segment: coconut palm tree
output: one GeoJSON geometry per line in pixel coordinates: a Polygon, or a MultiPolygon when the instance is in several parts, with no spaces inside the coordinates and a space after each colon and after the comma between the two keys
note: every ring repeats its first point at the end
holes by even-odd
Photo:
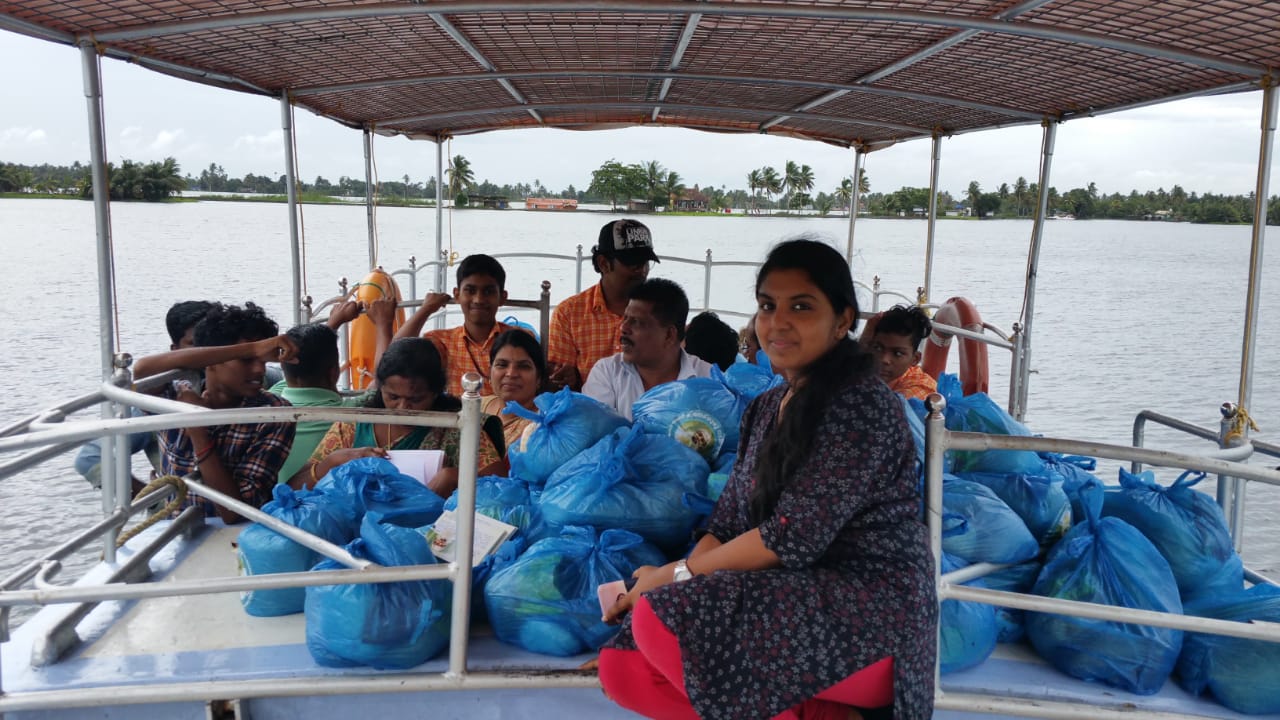
{"type": "Polygon", "coordinates": [[[668,202],[666,206],[668,210],[674,208],[676,200],[683,194],[686,188],[677,172],[668,170],[663,177],[659,186],[659,190],[663,198],[668,202]]]}
{"type": "Polygon", "coordinates": [[[795,197],[803,196],[805,201],[797,205],[802,206],[809,203],[808,193],[813,189],[815,182],[814,170],[806,164],[800,167],[795,177],[792,181],[793,185],[792,190],[795,191],[795,197]]]}
{"type": "Polygon", "coordinates": [[[784,184],[783,178],[779,176],[776,170],[769,165],[761,169],[763,183],[762,187],[767,199],[772,200],[772,196],[782,192],[784,184]]]}
{"type": "Polygon", "coordinates": [[[844,178],[836,189],[834,193],[842,208],[847,209],[851,207],[851,203],[853,191],[853,184],[851,178],[844,178]]]}
{"type": "Polygon", "coordinates": [[[468,160],[461,154],[450,159],[446,173],[448,177],[448,184],[451,198],[455,197],[460,193],[474,185],[474,173],[468,160]]]}
{"type": "Polygon", "coordinates": [[[785,165],[782,178],[782,186],[784,193],[784,204],[790,208],[790,197],[800,191],[800,184],[803,183],[801,166],[793,161],[788,160],[785,165]]]}
{"type": "Polygon", "coordinates": [[[870,187],[869,179],[864,168],[859,168],[859,175],[858,186],[860,195],[865,195],[869,193],[870,187]]]}
{"type": "Polygon", "coordinates": [[[1013,189],[1013,193],[1018,213],[1021,216],[1027,214],[1030,208],[1031,200],[1028,183],[1025,177],[1020,176],[1016,181],[1013,189]]]}
{"type": "Polygon", "coordinates": [[[763,186],[764,182],[763,175],[760,169],[754,169],[748,173],[747,180],[750,191],[751,209],[752,214],[758,212],[757,204],[758,192],[763,186]]]}
{"type": "Polygon", "coordinates": [[[976,180],[970,182],[966,192],[966,196],[970,206],[970,213],[972,216],[980,219],[981,217],[979,210],[979,203],[981,195],[981,189],[979,184],[976,180]]]}

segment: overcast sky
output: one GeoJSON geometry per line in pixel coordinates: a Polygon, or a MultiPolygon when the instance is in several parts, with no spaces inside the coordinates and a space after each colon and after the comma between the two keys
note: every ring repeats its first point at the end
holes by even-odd
{"type": "MultiPolygon", "coordinates": [[[[1102,192],[1167,189],[1178,183],[1189,192],[1248,193],[1254,188],[1259,136],[1260,92],[1190,100],[1103,117],[1070,121],[1059,128],[1051,185],[1062,191],[1094,181],[1102,192]]],[[[626,163],[656,160],[680,174],[685,183],[745,188],[746,173],[765,164],[780,169],[788,159],[814,167],[818,190],[830,191],[852,171],[853,152],[821,143],[757,135],[731,135],[661,128],[636,128],[594,132],[547,130],[501,131],[454,139],[445,152],[467,156],[478,180],[540,182],[557,192],[571,183],[580,190],[589,184],[591,171],[610,158],[626,163]]],[[[114,60],[103,60],[108,159],[150,161],[172,156],[192,175],[216,161],[233,177],[251,173],[278,176],[284,168],[278,101],[184,82],[114,60]]],[[[0,67],[7,68],[0,86],[0,162],[68,164],[87,160],[87,115],[82,89],[79,50],[0,30],[0,67]]],[[[973,179],[989,191],[1020,176],[1036,181],[1040,128],[1024,127],[955,136],[942,142],[941,188],[959,196],[973,179]]],[[[300,110],[297,115],[300,176],[309,181],[317,177],[364,176],[360,133],[300,110]]],[[[929,142],[918,140],[868,155],[866,165],[873,192],[928,184],[929,142]]],[[[424,180],[435,172],[434,143],[377,137],[374,144],[380,178],[424,180]]]]}

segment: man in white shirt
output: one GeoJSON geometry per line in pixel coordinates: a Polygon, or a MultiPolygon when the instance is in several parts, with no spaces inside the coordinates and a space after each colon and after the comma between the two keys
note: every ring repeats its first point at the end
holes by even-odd
{"type": "Polygon", "coordinates": [[[583,393],[609,406],[629,420],[632,416],[632,405],[644,392],[657,385],[691,377],[706,377],[710,375],[711,365],[699,358],[686,353],[682,347],[689,308],[688,297],[679,285],[667,279],[649,279],[631,291],[620,329],[620,344],[622,351],[599,361],[592,369],[583,387],[583,393]]]}

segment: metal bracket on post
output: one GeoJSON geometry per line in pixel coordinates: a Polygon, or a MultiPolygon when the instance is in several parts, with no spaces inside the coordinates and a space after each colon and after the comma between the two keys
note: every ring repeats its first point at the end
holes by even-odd
{"type": "Polygon", "coordinates": [[[409,259],[409,267],[410,271],[409,276],[409,300],[418,300],[416,284],[417,286],[416,275],[417,270],[416,259],[416,255],[412,255],[409,259]]]}

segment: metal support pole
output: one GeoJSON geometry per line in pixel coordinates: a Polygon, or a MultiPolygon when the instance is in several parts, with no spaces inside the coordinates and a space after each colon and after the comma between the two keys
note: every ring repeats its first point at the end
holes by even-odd
{"type": "MultiPolygon", "coordinates": [[[[1216,476],[1216,500],[1223,511],[1227,528],[1234,542],[1236,537],[1235,517],[1232,511],[1235,501],[1235,496],[1237,484],[1233,478],[1220,474],[1216,476]]],[[[1218,444],[1220,448],[1228,447],[1227,440],[1232,428],[1235,416],[1236,406],[1231,403],[1223,403],[1221,410],[1221,417],[1219,425],[1218,444]]]]}
{"type": "Polygon", "coordinates": [[[1275,79],[1269,76],[1263,79],[1263,104],[1261,122],[1261,134],[1255,194],[1255,202],[1241,362],[1238,405],[1247,411],[1251,406],[1252,384],[1262,266],[1268,204],[1270,170],[1277,119],[1277,96],[1275,79]]]}
{"type": "MultiPolygon", "coordinates": [[[[925,465],[926,519],[929,530],[931,550],[934,560],[934,583],[936,588],[941,588],[943,465],[947,444],[944,412],[947,404],[942,395],[933,393],[927,397],[925,402],[928,413],[925,422],[925,465]]],[[[939,689],[940,664],[934,663],[935,687],[939,689]]],[[[939,631],[938,642],[942,638],[939,631]]]]}
{"type": "MultiPolygon", "coordinates": [[[[100,365],[103,381],[108,381],[112,378],[115,347],[114,307],[114,271],[109,197],[110,189],[105,146],[105,124],[99,58],[93,42],[85,41],[80,45],[83,71],[83,87],[87,105],[96,236],[98,282],[100,365]]],[[[104,515],[113,511],[115,503],[116,449],[126,447],[127,439],[122,436],[103,436],[101,440],[100,468],[103,494],[102,499],[104,515]]],[[[115,562],[115,538],[104,538],[103,554],[106,562],[115,562]]],[[[112,403],[103,403],[100,410],[102,419],[111,419],[114,414],[112,403]]]]}
{"type": "Polygon", "coordinates": [[[365,169],[365,196],[367,223],[367,233],[369,268],[371,271],[378,266],[378,262],[376,242],[376,228],[374,203],[372,159],[373,155],[373,135],[372,128],[367,125],[363,129],[363,150],[365,169]]]}
{"type": "Polygon", "coordinates": [[[709,311],[711,307],[710,298],[713,266],[712,261],[712,250],[708,248],[705,253],[704,276],[703,311],[709,311]]]}
{"type": "MultiPolygon", "coordinates": [[[[114,454],[115,468],[114,502],[112,512],[126,510],[130,505],[133,492],[132,483],[131,437],[127,435],[118,435],[113,438],[115,442],[115,450],[114,454]]],[[[132,375],[130,369],[133,357],[127,353],[120,353],[115,356],[112,381],[116,386],[128,389],[132,384],[132,375]]],[[[132,415],[130,405],[123,403],[111,403],[116,410],[116,416],[121,419],[127,419],[132,415]]],[[[113,527],[104,535],[104,542],[109,542],[114,546],[119,534],[119,527],[113,527]]],[[[104,477],[104,492],[106,486],[104,477]]]]}
{"type": "Polygon", "coordinates": [[[930,191],[928,207],[926,252],[923,291],[923,304],[928,302],[931,296],[937,205],[938,184],[940,163],[940,149],[941,137],[939,133],[935,131],[932,137],[931,168],[930,173],[930,191]]]}
{"type": "Polygon", "coordinates": [[[583,254],[583,247],[580,243],[576,248],[575,277],[575,294],[582,292],[582,265],[584,257],[583,254]]]}
{"type": "Polygon", "coordinates": [[[847,245],[846,252],[846,260],[852,267],[855,230],[855,225],[859,203],[860,179],[864,152],[860,147],[856,147],[854,168],[850,201],[847,245]]]}
{"type": "Polygon", "coordinates": [[[1032,351],[1032,330],[1034,315],[1035,295],[1039,256],[1042,242],[1044,224],[1048,209],[1048,196],[1051,166],[1056,138],[1057,121],[1047,119],[1042,122],[1043,132],[1038,199],[1027,265],[1022,323],[1022,355],[1019,381],[1017,412],[1013,415],[1021,421],[1026,412],[1032,351]]]}
{"type": "Polygon", "coordinates": [[[286,184],[288,204],[292,274],[292,293],[293,325],[302,324],[302,281],[300,239],[298,216],[298,199],[294,150],[295,138],[293,124],[293,111],[288,92],[284,91],[280,95],[281,109],[281,117],[286,165],[286,184]]]}
{"type": "MultiPolygon", "coordinates": [[[[444,138],[438,136],[437,140],[436,167],[436,230],[434,260],[438,262],[443,259],[443,202],[444,198],[443,187],[444,161],[443,157],[444,145],[444,138]]],[[[437,265],[435,291],[444,292],[445,285],[444,280],[445,270],[443,265],[437,265]]]]}
{"type": "Polygon", "coordinates": [[[1013,345],[1011,351],[1011,360],[1009,380],[1009,392],[1007,409],[1011,415],[1020,421],[1024,413],[1018,405],[1020,396],[1019,392],[1021,373],[1022,351],[1022,331],[1021,324],[1015,322],[1012,327],[1012,333],[1011,341],[1013,345]]]}
{"type": "Polygon", "coordinates": [[[456,678],[464,676],[467,671],[467,662],[472,580],[472,564],[476,491],[477,461],[481,420],[481,395],[482,378],[476,373],[466,373],[462,379],[463,388],[459,450],[458,505],[456,515],[456,528],[454,582],[448,676],[456,678]]]}

